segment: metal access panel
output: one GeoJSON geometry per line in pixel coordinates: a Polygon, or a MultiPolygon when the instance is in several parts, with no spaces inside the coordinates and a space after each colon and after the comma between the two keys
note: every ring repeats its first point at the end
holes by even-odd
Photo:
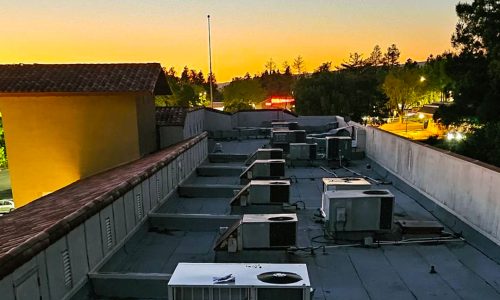
{"type": "Polygon", "coordinates": [[[352,156],[352,141],[351,137],[343,136],[336,136],[334,137],[326,137],[326,156],[328,160],[350,160],[352,156]]]}
{"type": "Polygon", "coordinates": [[[310,283],[306,264],[284,264],[222,263],[179,263],[176,268],[168,284],[168,299],[175,300],[253,300],[275,300],[279,299],[294,300],[310,300],[310,283]],[[213,277],[223,277],[231,274],[234,278],[234,282],[220,284],[214,283],[213,277]],[[284,284],[267,282],[266,278],[293,278],[293,282],[284,284]]]}
{"type": "Polygon", "coordinates": [[[362,231],[387,231],[392,229],[395,198],[388,190],[342,190],[340,191],[326,191],[325,197],[329,203],[326,211],[328,220],[327,223],[327,228],[331,233],[339,232],[362,231]]]}
{"type": "Polygon", "coordinates": [[[241,224],[238,230],[238,241],[241,246],[242,244],[242,249],[258,249],[281,248],[291,247],[296,245],[297,227],[297,218],[296,214],[244,214],[242,220],[241,224]]]}
{"type": "Polygon", "coordinates": [[[292,160],[312,160],[316,159],[317,149],[317,144],[297,143],[290,143],[289,155],[288,158],[292,160]]]}

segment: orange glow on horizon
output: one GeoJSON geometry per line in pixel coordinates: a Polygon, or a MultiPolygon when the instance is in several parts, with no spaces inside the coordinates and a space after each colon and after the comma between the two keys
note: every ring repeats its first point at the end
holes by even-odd
{"type": "Polygon", "coordinates": [[[24,0],[21,4],[12,2],[4,5],[0,17],[3,44],[0,50],[0,63],[86,63],[109,62],[159,62],[165,67],[174,67],[179,75],[184,65],[208,75],[208,49],[206,15],[211,14],[213,69],[218,82],[226,82],[237,76],[244,76],[247,71],[251,75],[263,73],[265,64],[271,57],[281,71],[285,60],[290,66],[299,54],[304,58],[306,72],[312,72],[321,64],[329,61],[336,66],[348,59],[350,52],[363,53],[365,59],[377,43],[384,50],[394,42],[401,51],[401,61],[411,58],[417,61],[423,61],[431,54],[435,55],[451,49],[450,38],[457,21],[453,7],[459,0],[435,1],[428,0],[395,2],[388,0],[381,0],[375,4],[358,0],[329,2],[298,2],[285,7],[272,0],[257,5],[241,0],[223,3],[214,1],[194,2],[122,1],[120,5],[94,0],[89,0],[84,3],[55,0],[49,2],[30,0],[24,0]]]}

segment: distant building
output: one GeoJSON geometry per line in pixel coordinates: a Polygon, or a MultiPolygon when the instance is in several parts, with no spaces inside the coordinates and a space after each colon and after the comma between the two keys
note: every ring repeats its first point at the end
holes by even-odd
{"type": "Polygon", "coordinates": [[[143,63],[141,64],[75,64],[55,65],[51,64],[7,65],[0,65],[0,109],[3,119],[13,193],[16,206],[23,206],[31,201],[80,179],[113,167],[139,158],[156,150],[154,95],[162,95],[171,93],[159,63],[143,63]]]}
{"type": "Polygon", "coordinates": [[[256,108],[261,109],[276,109],[278,108],[291,110],[291,111],[295,110],[295,100],[293,97],[289,96],[271,96],[273,97],[269,97],[265,100],[257,105],[256,104],[256,108]]]}

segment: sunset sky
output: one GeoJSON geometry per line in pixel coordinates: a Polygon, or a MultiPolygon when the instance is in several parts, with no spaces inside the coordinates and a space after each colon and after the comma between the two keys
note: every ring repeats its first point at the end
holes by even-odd
{"type": "Polygon", "coordinates": [[[211,15],[212,29],[213,69],[219,82],[229,81],[232,77],[263,72],[266,61],[272,58],[280,68],[285,60],[290,63],[299,55],[303,56],[307,71],[312,71],[324,62],[331,61],[335,66],[347,59],[350,52],[370,53],[374,45],[379,44],[384,50],[393,42],[401,49],[401,59],[425,60],[429,54],[438,54],[451,49],[450,38],[457,21],[455,6],[459,0],[279,0],[254,1],[234,0],[226,1],[190,0],[32,0],[0,0],[0,63],[152,62],[159,62],[166,67],[174,66],[180,72],[185,65],[208,74],[208,57],[207,14],[211,15]]]}

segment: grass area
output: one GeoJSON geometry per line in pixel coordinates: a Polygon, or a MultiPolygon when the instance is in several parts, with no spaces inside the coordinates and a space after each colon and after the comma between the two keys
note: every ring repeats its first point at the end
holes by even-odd
{"type": "Polygon", "coordinates": [[[12,194],[10,178],[9,171],[8,169],[0,169],[0,199],[3,199],[12,198],[12,194]]]}
{"type": "Polygon", "coordinates": [[[426,140],[431,137],[436,135],[436,130],[430,130],[430,128],[425,128],[422,122],[409,121],[401,123],[399,122],[388,123],[384,124],[379,127],[381,129],[410,139],[422,141],[426,140]]]}

